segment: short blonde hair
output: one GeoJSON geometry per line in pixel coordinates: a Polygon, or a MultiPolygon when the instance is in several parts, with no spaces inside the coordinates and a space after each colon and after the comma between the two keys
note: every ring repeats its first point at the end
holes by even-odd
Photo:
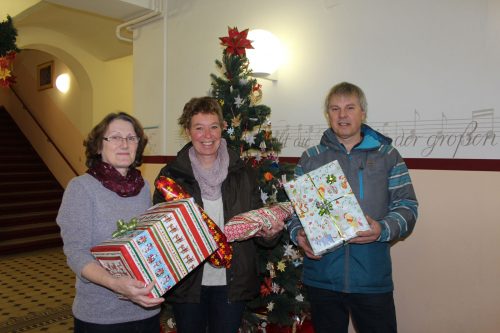
{"type": "Polygon", "coordinates": [[[329,104],[331,97],[335,95],[340,96],[356,96],[359,101],[361,109],[366,113],[367,111],[367,102],[366,97],[362,89],[355,85],[351,83],[347,82],[342,82],[337,84],[331,88],[325,100],[324,106],[325,108],[325,112],[328,112],[329,104]]]}

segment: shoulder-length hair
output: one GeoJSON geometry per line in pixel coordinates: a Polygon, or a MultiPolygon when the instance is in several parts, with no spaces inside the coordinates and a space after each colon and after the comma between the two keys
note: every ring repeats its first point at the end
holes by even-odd
{"type": "Polygon", "coordinates": [[[85,147],[86,161],[86,166],[89,168],[93,167],[95,163],[102,160],[101,154],[105,132],[106,132],[111,122],[118,119],[130,122],[132,125],[136,134],[139,139],[138,146],[136,152],[135,160],[130,167],[133,168],[140,166],[142,163],[142,159],[145,146],[147,145],[148,139],[144,132],[144,129],[138,120],[132,116],[124,112],[119,112],[117,113],[110,113],[99,123],[92,129],[83,143],[85,147]]]}

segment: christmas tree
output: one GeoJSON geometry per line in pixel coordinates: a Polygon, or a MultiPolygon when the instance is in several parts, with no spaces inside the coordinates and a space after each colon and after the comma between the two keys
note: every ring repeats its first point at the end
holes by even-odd
{"type": "MultiPolygon", "coordinates": [[[[252,75],[245,49],[252,48],[251,41],[247,40],[248,29],[239,32],[237,28],[228,28],[228,36],[219,38],[224,49],[222,59],[215,62],[220,75],[211,74],[211,95],[221,103],[227,127],[223,133],[228,145],[240,152],[243,159],[259,170],[259,182],[262,202],[267,205],[277,202],[288,200],[282,186],[283,182],[293,176],[293,165],[279,162],[278,154],[281,150],[281,145],[272,135],[270,115],[272,109],[260,103],[262,96],[262,87],[252,75]]],[[[300,282],[302,259],[300,252],[289,240],[288,233],[284,232],[277,246],[272,249],[259,249],[260,272],[264,272],[261,276],[261,284],[260,297],[249,303],[249,310],[246,316],[247,331],[258,332],[265,325],[275,325],[290,327],[301,323],[308,311],[308,305],[305,301],[302,286],[300,282]]]]}

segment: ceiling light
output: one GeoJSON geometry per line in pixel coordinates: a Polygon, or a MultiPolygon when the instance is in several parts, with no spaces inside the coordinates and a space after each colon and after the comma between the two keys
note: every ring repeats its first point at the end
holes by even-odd
{"type": "Polygon", "coordinates": [[[284,61],[284,49],[279,39],[275,35],[268,31],[260,29],[253,30],[250,30],[247,37],[252,43],[253,49],[247,49],[246,53],[249,60],[249,66],[252,71],[252,76],[259,77],[267,77],[275,72],[284,61]]]}
{"type": "Polygon", "coordinates": [[[57,88],[60,92],[65,93],[69,90],[70,86],[70,79],[69,74],[65,73],[64,74],[60,74],[56,79],[56,81],[55,83],[57,88]]]}

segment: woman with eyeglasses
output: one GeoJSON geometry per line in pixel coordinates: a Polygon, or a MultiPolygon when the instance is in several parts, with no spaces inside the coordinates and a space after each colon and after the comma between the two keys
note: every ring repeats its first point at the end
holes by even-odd
{"type": "Polygon", "coordinates": [[[147,296],[153,287],[153,283],[145,286],[142,282],[126,277],[114,277],[96,262],[90,252],[90,248],[111,237],[116,228],[116,221],[120,219],[127,221],[139,215],[151,206],[149,185],[142,177],[140,171],[135,168],[142,163],[142,156],[147,140],[142,127],[136,119],[125,113],[121,112],[108,114],[103,120],[92,129],[84,143],[86,150],[86,164],[88,168],[86,173],[71,180],[66,188],[57,218],[64,244],[63,248],[69,267],[76,273],[76,293],[73,305],[74,325],[74,332],[149,332],[160,332],[159,311],[163,298],[151,298],[147,296]]]}

